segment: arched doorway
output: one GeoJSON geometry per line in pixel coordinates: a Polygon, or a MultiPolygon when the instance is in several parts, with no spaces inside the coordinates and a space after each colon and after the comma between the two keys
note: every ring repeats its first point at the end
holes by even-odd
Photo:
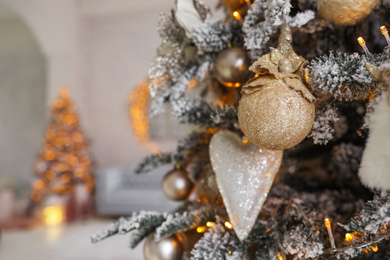
{"type": "Polygon", "coordinates": [[[0,3],[0,121],[0,185],[11,185],[22,196],[26,195],[22,193],[28,192],[28,188],[32,175],[32,164],[35,156],[42,143],[46,118],[46,63],[44,55],[33,33],[21,17],[10,8],[0,3]]]}

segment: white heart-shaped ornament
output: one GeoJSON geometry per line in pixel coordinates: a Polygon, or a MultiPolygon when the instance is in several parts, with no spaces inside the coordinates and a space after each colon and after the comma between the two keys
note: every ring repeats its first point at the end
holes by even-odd
{"type": "Polygon", "coordinates": [[[230,131],[222,131],[215,134],[212,138],[210,144],[210,157],[212,166],[216,176],[217,184],[219,189],[237,237],[242,241],[247,238],[256,221],[258,215],[272,185],[274,178],[280,167],[283,155],[283,150],[272,150],[262,149],[251,143],[244,144],[238,135],[230,131]]]}

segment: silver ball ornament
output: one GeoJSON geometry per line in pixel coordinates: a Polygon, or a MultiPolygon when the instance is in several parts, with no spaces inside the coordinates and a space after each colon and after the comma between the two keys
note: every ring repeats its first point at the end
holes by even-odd
{"type": "Polygon", "coordinates": [[[184,249],[183,245],[177,235],[172,235],[168,237],[163,238],[157,241],[154,240],[154,233],[151,233],[146,240],[144,245],[143,252],[145,260],[181,260],[183,255],[184,249]]]}
{"type": "Polygon", "coordinates": [[[215,61],[214,68],[214,74],[216,79],[222,84],[227,87],[241,87],[248,79],[250,72],[248,69],[250,65],[250,61],[244,49],[236,47],[232,47],[234,48],[229,48],[219,53],[215,61]]]}
{"type": "Polygon", "coordinates": [[[193,190],[194,188],[194,184],[188,176],[188,174],[186,171],[179,169],[175,169],[167,173],[162,182],[162,189],[166,197],[172,200],[179,201],[181,201],[187,199],[193,190]]]}

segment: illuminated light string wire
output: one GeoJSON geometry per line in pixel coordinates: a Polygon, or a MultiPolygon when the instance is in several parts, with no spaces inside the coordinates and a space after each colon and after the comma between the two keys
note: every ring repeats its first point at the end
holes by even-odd
{"type": "Polygon", "coordinates": [[[386,40],[388,45],[390,46],[390,40],[387,28],[385,26],[381,26],[380,29],[386,40]]]}
{"type": "MultiPolygon", "coordinates": [[[[350,250],[352,248],[367,248],[363,250],[362,249],[362,254],[367,253],[372,250],[373,252],[377,252],[378,248],[377,243],[378,243],[384,239],[387,239],[390,235],[390,234],[386,234],[379,237],[375,240],[360,244],[353,245],[353,244],[347,247],[340,248],[336,248],[336,247],[331,227],[331,222],[329,218],[325,218],[324,222],[327,229],[331,246],[331,249],[327,250],[324,254],[329,254],[337,252],[341,252],[350,250]]],[[[348,242],[353,242],[354,240],[354,234],[348,233],[346,233],[345,237],[345,241],[348,242]]]]}
{"type": "MultiPolygon", "coordinates": [[[[365,53],[368,56],[372,54],[370,52],[366,45],[366,43],[363,37],[358,37],[357,41],[363,49],[365,53]]],[[[388,45],[390,46],[390,39],[387,28],[385,26],[381,26],[380,29],[386,40],[388,45]]]]}

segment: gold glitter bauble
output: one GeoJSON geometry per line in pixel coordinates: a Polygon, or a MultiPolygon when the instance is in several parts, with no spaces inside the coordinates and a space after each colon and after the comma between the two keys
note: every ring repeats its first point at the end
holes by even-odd
{"type": "Polygon", "coordinates": [[[236,47],[232,47],[234,48],[229,48],[219,53],[215,61],[214,66],[214,75],[217,80],[222,84],[227,87],[240,87],[247,81],[250,74],[248,68],[250,64],[250,61],[244,49],[236,47]]]}
{"type": "Polygon", "coordinates": [[[317,7],[320,14],[326,19],[338,25],[353,25],[364,18],[371,13],[372,10],[380,0],[317,0],[317,7]]]}
{"type": "Polygon", "coordinates": [[[249,95],[244,94],[240,102],[238,114],[241,129],[249,140],[260,147],[268,149],[282,150],[290,148],[301,142],[309,133],[313,125],[315,112],[314,103],[309,102],[301,96],[301,94],[290,88],[276,79],[271,84],[264,86],[254,93],[249,95]]]}
{"type": "Polygon", "coordinates": [[[314,122],[315,109],[314,102],[315,98],[308,90],[300,78],[304,75],[304,66],[308,63],[305,59],[297,55],[293,50],[291,44],[292,39],[291,30],[288,25],[283,25],[281,31],[278,47],[260,58],[249,69],[260,76],[251,80],[242,88],[242,97],[239,104],[238,115],[239,122],[241,129],[247,138],[253,143],[262,148],[278,150],[282,150],[290,148],[298,144],[309,134],[314,122]]]}
{"type": "Polygon", "coordinates": [[[188,176],[188,174],[186,171],[179,169],[175,169],[167,173],[162,182],[162,189],[166,197],[172,200],[179,201],[187,199],[193,190],[194,186],[194,184],[188,176]]]}
{"type": "Polygon", "coordinates": [[[161,239],[157,241],[154,240],[154,233],[151,233],[146,240],[144,245],[143,252],[145,260],[181,260],[184,252],[184,248],[182,242],[176,234],[161,239]]]}

